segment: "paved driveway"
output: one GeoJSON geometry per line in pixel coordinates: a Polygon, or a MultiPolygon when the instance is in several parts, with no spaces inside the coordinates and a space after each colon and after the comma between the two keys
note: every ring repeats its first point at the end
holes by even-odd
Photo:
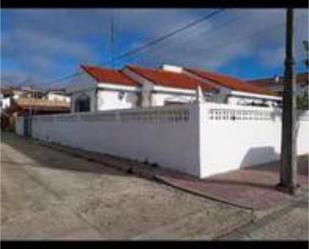
{"type": "Polygon", "coordinates": [[[30,140],[18,137],[12,134],[2,133],[1,150],[1,231],[2,239],[146,239],[196,239],[200,238],[209,239],[226,234],[238,227],[248,223],[252,218],[252,214],[244,210],[195,196],[152,181],[136,177],[104,166],[104,165],[88,161],[43,147],[30,140]]]}

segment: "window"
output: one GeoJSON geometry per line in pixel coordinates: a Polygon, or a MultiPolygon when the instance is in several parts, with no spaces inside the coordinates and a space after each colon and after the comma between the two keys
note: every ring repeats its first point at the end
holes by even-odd
{"type": "Polygon", "coordinates": [[[75,112],[89,112],[90,110],[90,97],[84,94],[80,96],[75,100],[75,112]]]}
{"type": "Polygon", "coordinates": [[[120,92],[118,93],[118,97],[121,101],[124,97],[125,95],[125,92],[120,92]]]}

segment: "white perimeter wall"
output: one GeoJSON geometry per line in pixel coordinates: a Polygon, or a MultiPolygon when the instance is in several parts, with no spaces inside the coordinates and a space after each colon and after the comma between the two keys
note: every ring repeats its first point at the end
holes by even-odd
{"type": "MultiPolygon", "coordinates": [[[[203,177],[245,167],[252,166],[280,159],[281,135],[281,115],[280,110],[271,108],[255,107],[208,103],[188,104],[173,106],[142,108],[91,113],[78,113],[42,116],[33,116],[32,127],[32,137],[40,139],[55,142],[69,146],[121,156],[142,161],[147,160],[151,163],[157,163],[164,167],[176,169],[196,176],[203,177]]],[[[301,116],[298,123],[298,132],[297,145],[298,154],[305,154],[309,152],[309,112],[305,112],[301,116]]],[[[18,118],[16,132],[22,135],[23,131],[22,118],[18,118]]]]}
{"type": "Polygon", "coordinates": [[[108,111],[93,113],[81,113],[41,116],[37,116],[33,117],[32,128],[32,136],[38,139],[55,142],[66,145],[91,151],[97,151],[130,158],[142,161],[147,160],[151,163],[157,163],[165,167],[171,168],[186,172],[194,175],[199,176],[198,123],[198,105],[178,105],[180,106],[156,107],[114,111],[108,112],[108,111]]]}
{"type": "MultiPolygon", "coordinates": [[[[271,108],[236,106],[220,104],[213,104],[207,103],[200,105],[200,133],[201,177],[204,177],[215,174],[277,160],[280,158],[281,142],[281,114],[280,110],[271,108]]],[[[309,112],[302,115],[298,124],[299,126],[297,143],[298,147],[298,154],[304,154],[309,152],[309,120],[308,122],[309,112]]]]}

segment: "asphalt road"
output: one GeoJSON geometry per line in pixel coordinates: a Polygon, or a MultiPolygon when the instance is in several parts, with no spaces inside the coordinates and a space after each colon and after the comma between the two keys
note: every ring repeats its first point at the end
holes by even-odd
{"type": "Polygon", "coordinates": [[[1,133],[1,240],[11,239],[16,240],[21,239],[42,240],[46,239],[69,240],[111,239],[115,240],[180,239],[188,240],[192,239],[207,240],[211,239],[222,240],[308,240],[308,188],[303,190],[302,194],[281,208],[270,212],[265,216],[257,219],[256,214],[245,210],[193,195],[153,181],[134,176],[112,168],[45,147],[32,140],[28,140],[9,133],[1,133]]]}
{"type": "Polygon", "coordinates": [[[3,240],[10,239],[50,239],[165,239],[210,239],[227,234],[239,227],[243,226],[252,220],[253,215],[247,211],[186,193],[158,183],[121,172],[97,163],[92,162],[41,146],[35,142],[7,133],[2,133],[1,146],[1,236],[3,240]]]}

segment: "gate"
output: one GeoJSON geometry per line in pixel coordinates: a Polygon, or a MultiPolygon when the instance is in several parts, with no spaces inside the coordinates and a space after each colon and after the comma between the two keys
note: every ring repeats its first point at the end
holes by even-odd
{"type": "Polygon", "coordinates": [[[24,136],[27,137],[31,137],[31,132],[32,128],[31,126],[32,122],[31,121],[31,117],[29,116],[25,116],[24,119],[24,136]]]}

